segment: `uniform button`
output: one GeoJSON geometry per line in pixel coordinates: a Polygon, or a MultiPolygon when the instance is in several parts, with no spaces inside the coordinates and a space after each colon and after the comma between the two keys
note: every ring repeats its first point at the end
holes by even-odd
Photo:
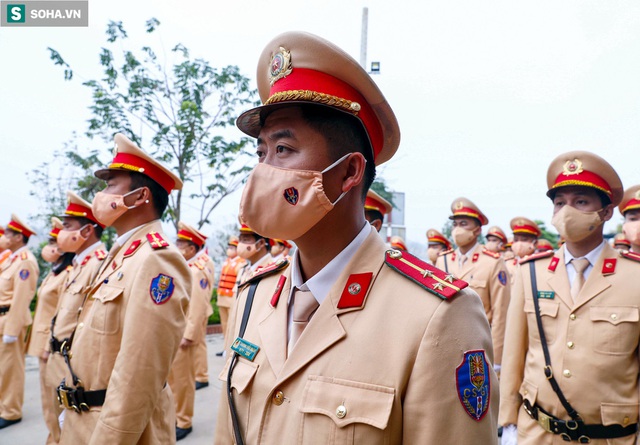
{"type": "Polygon", "coordinates": [[[626,425],[628,424],[630,419],[629,418],[628,416],[625,416],[623,420],[623,424],[626,425]]]}
{"type": "Polygon", "coordinates": [[[524,390],[523,394],[526,395],[528,395],[528,390],[524,390]]]}
{"type": "Polygon", "coordinates": [[[563,373],[564,377],[569,378],[572,376],[571,371],[567,369],[568,370],[564,370],[563,373]]]}
{"type": "Polygon", "coordinates": [[[576,315],[572,313],[571,315],[570,313],[570,318],[571,320],[575,320],[576,319],[576,315]]]}
{"type": "Polygon", "coordinates": [[[83,328],[84,324],[85,323],[81,322],[78,324],[78,328],[81,329],[83,328]]]}
{"type": "Polygon", "coordinates": [[[273,403],[278,406],[282,405],[282,404],[284,401],[284,393],[280,390],[279,390],[275,392],[273,396],[273,403]]]}
{"type": "Polygon", "coordinates": [[[617,318],[617,314],[614,313],[610,315],[610,318],[615,321],[616,319],[617,321],[618,316],[617,318]]]}
{"type": "Polygon", "coordinates": [[[345,417],[347,413],[347,409],[344,405],[340,405],[336,410],[336,416],[340,419],[344,418],[345,417]]]}
{"type": "Polygon", "coordinates": [[[567,346],[569,349],[573,349],[575,345],[574,342],[569,341],[568,343],[567,341],[567,346]]]}

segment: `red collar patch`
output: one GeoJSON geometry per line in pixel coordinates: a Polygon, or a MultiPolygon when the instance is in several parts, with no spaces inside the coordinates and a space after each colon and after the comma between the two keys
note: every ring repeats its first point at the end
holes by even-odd
{"type": "Polygon", "coordinates": [[[337,306],[340,309],[359,307],[363,305],[366,296],[373,276],[373,272],[368,272],[366,273],[354,274],[350,275],[344,288],[337,306]]]}
{"type": "Polygon", "coordinates": [[[275,290],[270,302],[270,305],[275,308],[276,307],[282,292],[284,285],[286,281],[286,277],[285,275],[281,275],[278,282],[275,290]]]}
{"type": "Polygon", "coordinates": [[[127,257],[133,254],[138,248],[141,244],[141,240],[135,240],[130,244],[129,248],[125,251],[124,256],[125,257],[127,257]]]}
{"type": "Polygon", "coordinates": [[[548,267],[548,270],[552,272],[555,272],[560,260],[560,258],[554,256],[550,263],[548,267]]]}
{"type": "Polygon", "coordinates": [[[475,253],[472,257],[472,261],[473,263],[477,262],[478,258],[479,258],[479,254],[477,253],[475,253]]]}
{"type": "Polygon", "coordinates": [[[91,259],[91,255],[87,255],[83,261],[80,266],[82,267],[83,266],[91,259]]]}
{"type": "Polygon", "coordinates": [[[611,275],[615,273],[616,266],[617,262],[617,258],[606,258],[603,263],[602,274],[605,276],[611,275]]]}
{"type": "Polygon", "coordinates": [[[456,254],[454,251],[451,256],[451,260],[454,261],[456,260],[456,254]]]}

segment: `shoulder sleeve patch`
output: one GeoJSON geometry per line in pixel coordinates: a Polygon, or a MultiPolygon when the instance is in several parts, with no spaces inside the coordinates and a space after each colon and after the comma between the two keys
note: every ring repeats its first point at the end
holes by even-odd
{"type": "Polygon", "coordinates": [[[487,249],[483,249],[483,254],[487,255],[495,259],[499,259],[501,256],[499,253],[491,251],[487,249]]]}
{"type": "Polygon", "coordinates": [[[162,236],[162,235],[157,232],[153,231],[154,232],[151,232],[146,235],[147,239],[148,240],[151,247],[155,250],[167,247],[169,246],[169,244],[162,236]]]}
{"type": "Polygon", "coordinates": [[[619,254],[623,257],[633,261],[640,262],[640,254],[634,252],[628,251],[619,252],[621,253],[619,254]]]}
{"type": "Polygon", "coordinates": [[[431,293],[445,300],[449,300],[455,296],[460,290],[465,288],[469,285],[465,281],[457,279],[452,275],[432,266],[412,255],[406,252],[402,252],[395,250],[388,250],[386,253],[385,264],[402,275],[406,277],[431,293]]]}
{"type": "Polygon", "coordinates": [[[535,253],[531,255],[528,255],[519,260],[519,264],[524,264],[528,262],[550,257],[554,255],[554,251],[542,251],[544,252],[535,253]]]}
{"type": "Polygon", "coordinates": [[[107,254],[104,250],[100,249],[98,249],[94,252],[97,259],[98,259],[102,261],[103,260],[106,258],[107,254]]]}
{"type": "Polygon", "coordinates": [[[444,256],[453,252],[454,252],[454,249],[450,249],[440,252],[438,256],[444,256]]]}
{"type": "Polygon", "coordinates": [[[273,274],[276,272],[286,269],[290,264],[288,260],[284,259],[281,259],[277,261],[255,271],[253,275],[248,279],[244,282],[239,284],[238,289],[246,285],[255,281],[260,280],[265,277],[273,274]]]}

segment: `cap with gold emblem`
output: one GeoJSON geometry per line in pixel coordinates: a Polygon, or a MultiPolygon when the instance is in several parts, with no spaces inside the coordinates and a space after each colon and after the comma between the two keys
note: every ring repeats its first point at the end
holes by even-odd
{"type": "Polygon", "coordinates": [[[257,69],[257,78],[259,95],[264,105],[245,112],[238,119],[236,124],[240,130],[253,137],[257,137],[268,113],[278,108],[299,104],[312,104],[328,107],[353,116],[363,125],[372,147],[375,164],[379,165],[391,158],[398,148],[400,137],[398,122],[388,103],[372,79],[356,60],[335,45],[315,35],[303,32],[287,32],[276,37],[265,47],[260,57],[257,69]]]}
{"type": "Polygon", "coordinates": [[[190,241],[197,245],[200,249],[203,247],[206,241],[207,237],[199,231],[193,227],[181,221],[178,224],[178,229],[177,238],[180,239],[190,241]]]}
{"type": "Polygon", "coordinates": [[[402,237],[398,236],[392,236],[390,239],[390,244],[391,248],[396,249],[402,250],[403,251],[407,251],[407,248],[405,243],[402,237]]]}
{"type": "Polygon", "coordinates": [[[56,217],[52,217],[51,220],[52,228],[50,232],[49,231],[49,236],[52,238],[57,239],[59,232],[63,229],[63,225],[61,220],[60,219],[56,217]]]}
{"type": "Polygon", "coordinates": [[[553,244],[552,246],[551,242],[544,238],[540,238],[539,240],[538,238],[536,249],[537,247],[537,251],[541,252],[546,251],[553,251],[554,249],[553,244]]]}
{"type": "Polygon", "coordinates": [[[625,247],[628,249],[632,248],[631,247],[631,241],[627,240],[624,234],[625,233],[617,233],[614,237],[613,242],[614,246],[620,246],[625,247]]]}
{"type": "Polygon", "coordinates": [[[146,175],[160,185],[168,194],[173,190],[181,190],[183,185],[183,181],[166,167],[151,157],[123,134],[118,133],[114,136],[115,146],[113,159],[106,169],[99,170],[94,173],[97,178],[107,180],[110,171],[114,170],[136,172],[146,175]]]}
{"type": "Polygon", "coordinates": [[[502,230],[502,229],[497,226],[493,226],[489,228],[487,232],[487,236],[494,236],[500,239],[503,243],[507,243],[507,238],[505,233],[502,230]]]}
{"type": "Polygon", "coordinates": [[[6,228],[22,234],[28,238],[36,232],[26,224],[16,215],[12,213],[11,219],[6,228]]]}
{"type": "Polygon", "coordinates": [[[538,226],[535,222],[527,218],[523,217],[516,217],[511,220],[510,226],[514,235],[517,234],[532,235],[538,238],[541,234],[541,231],[538,226]]]}
{"type": "Polygon", "coordinates": [[[435,229],[429,229],[426,233],[427,239],[429,245],[438,243],[444,245],[447,250],[451,248],[451,242],[441,233],[435,229]]]}
{"type": "Polygon", "coordinates": [[[615,207],[621,202],[623,195],[623,187],[619,176],[610,164],[598,155],[584,151],[573,151],[561,155],[554,159],[547,170],[547,196],[553,198],[556,190],[562,187],[571,186],[580,186],[592,188],[604,193],[615,207]]]}
{"type": "Polygon", "coordinates": [[[505,249],[513,247],[512,246],[513,242],[513,238],[508,238],[507,241],[504,246],[505,248],[505,249]]]}
{"type": "Polygon", "coordinates": [[[482,226],[488,224],[488,219],[479,209],[473,202],[466,198],[461,197],[454,200],[451,206],[452,215],[448,218],[452,219],[457,216],[464,216],[474,218],[478,220],[482,226]]]}
{"type": "Polygon", "coordinates": [[[365,210],[371,210],[380,212],[384,216],[392,211],[392,207],[391,204],[377,193],[371,189],[369,189],[365,200],[365,210]]]}
{"type": "Polygon", "coordinates": [[[272,241],[273,243],[277,243],[287,248],[291,249],[292,247],[292,246],[287,240],[277,239],[273,239],[272,241]]]}
{"type": "Polygon", "coordinates": [[[106,227],[96,219],[92,211],[92,205],[72,191],[67,191],[67,206],[62,217],[81,218],[86,218],[97,224],[101,227],[106,227]]]}
{"type": "Polygon", "coordinates": [[[233,246],[237,247],[238,246],[239,240],[237,236],[230,236],[229,239],[228,244],[229,246],[233,246]]]}
{"type": "Polygon", "coordinates": [[[640,185],[636,185],[625,190],[623,196],[622,200],[618,208],[621,214],[624,215],[627,211],[631,210],[640,209],[640,185]]]}
{"type": "Polygon", "coordinates": [[[248,226],[244,224],[241,224],[241,226],[239,230],[240,234],[255,234],[255,232],[248,226]]]}

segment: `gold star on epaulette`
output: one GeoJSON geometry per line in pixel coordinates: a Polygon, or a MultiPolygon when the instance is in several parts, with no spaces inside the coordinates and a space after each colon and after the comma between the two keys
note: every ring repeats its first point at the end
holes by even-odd
{"type": "Polygon", "coordinates": [[[440,283],[434,283],[433,286],[434,290],[443,290],[443,285],[440,283]]]}
{"type": "Polygon", "coordinates": [[[446,281],[450,283],[453,283],[455,279],[453,275],[451,274],[447,274],[444,279],[446,281]]]}
{"type": "Polygon", "coordinates": [[[428,270],[424,270],[422,276],[425,278],[431,278],[433,277],[433,273],[432,272],[428,270]]]}

